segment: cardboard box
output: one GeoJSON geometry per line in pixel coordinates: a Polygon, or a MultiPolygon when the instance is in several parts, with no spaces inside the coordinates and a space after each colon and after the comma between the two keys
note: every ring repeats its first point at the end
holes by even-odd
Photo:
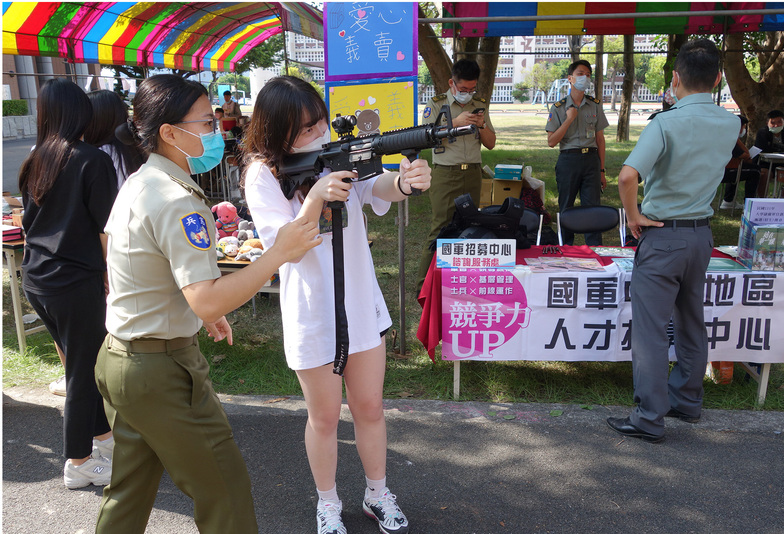
{"type": "Polygon", "coordinates": [[[519,198],[522,190],[522,181],[518,181],[499,179],[493,179],[492,196],[492,205],[501,205],[507,197],[512,197],[519,198]]]}
{"type": "Polygon", "coordinates": [[[481,191],[479,205],[478,207],[481,208],[491,205],[492,201],[493,179],[483,179],[481,185],[481,191]]]}
{"type": "Polygon", "coordinates": [[[523,166],[520,165],[499,164],[495,166],[494,173],[494,178],[500,180],[522,180],[523,166]]]}
{"type": "Polygon", "coordinates": [[[12,211],[12,226],[22,227],[22,219],[25,211],[21,208],[13,208],[12,211]]]}
{"type": "Polygon", "coordinates": [[[21,201],[21,197],[15,197],[11,196],[9,192],[3,192],[3,198],[11,208],[22,208],[23,206],[21,201]]]}

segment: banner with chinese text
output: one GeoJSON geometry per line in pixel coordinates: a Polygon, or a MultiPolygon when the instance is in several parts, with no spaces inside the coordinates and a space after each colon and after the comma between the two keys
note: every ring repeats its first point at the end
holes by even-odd
{"type": "MultiPolygon", "coordinates": [[[[566,361],[627,361],[631,359],[631,305],[629,293],[632,272],[620,272],[611,267],[606,273],[584,272],[562,273],[531,273],[525,266],[511,270],[455,269],[442,271],[442,357],[446,360],[543,360],[566,361]]],[[[773,319],[784,317],[784,277],[773,273],[735,272],[729,273],[707,273],[705,291],[705,321],[709,343],[709,360],[714,361],[736,361],[762,363],[784,362],[784,329],[775,327],[773,319]]],[[[671,357],[675,359],[672,331],[670,327],[671,357]]]]}

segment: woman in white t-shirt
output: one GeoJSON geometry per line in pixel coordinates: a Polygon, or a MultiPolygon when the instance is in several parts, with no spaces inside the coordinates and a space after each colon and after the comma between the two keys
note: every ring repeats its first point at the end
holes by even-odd
{"type": "MultiPolygon", "coordinates": [[[[386,172],[365,181],[343,181],[357,176],[351,171],[325,172],[322,176],[299,185],[293,184],[278,171],[287,154],[321,150],[322,144],[329,142],[328,113],[324,102],[312,86],[298,78],[284,76],[271,79],[259,93],[251,121],[245,136],[245,186],[248,205],[264,248],[272,245],[281,226],[297,218],[323,224],[332,218],[326,202],[344,201],[343,218],[348,220],[344,228],[345,304],[349,335],[348,361],[344,371],[347,401],[353,417],[358,452],[365,472],[367,487],[363,504],[365,514],[378,522],[382,532],[406,534],[408,522],[386,485],[386,431],[382,399],[386,357],[385,334],[392,322],[376,279],[363,219],[362,206],[368,203],[379,216],[387,212],[391,202],[403,200],[415,189],[426,190],[430,184],[430,169],[424,160],[401,162],[401,174],[386,172]]],[[[341,408],[343,379],[332,371],[336,344],[334,301],[332,234],[325,232],[323,243],[309,251],[296,263],[281,266],[281,304],[285,354],[289,367],[296,371],[306,400],[308,415],[305,437],[307,454],[319,497],[317,518],[320,534],[346,533],[341,518],[342,504],[338,497],[335,481],[337,465],[337,429],[341,408]]]]}

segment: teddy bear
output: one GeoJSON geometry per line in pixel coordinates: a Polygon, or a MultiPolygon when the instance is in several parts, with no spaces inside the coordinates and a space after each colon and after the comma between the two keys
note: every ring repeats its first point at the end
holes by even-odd
{"type": "Polygon", "coordinates": [[[216,226],[219,238],[230,236],[237,237],[239,229],[239,224],[242,220],[237,213],[237,208],[231,202],[223,201],[212,207],[212,211],[217,214],[216,226]]]}
{"type": "Polygon", "coordinates": [[[217,247],[218,251],[223,253],[225,256],[232,257],[236,256],[239,252],[239,243],[237,238],[233,236],[225,236],[218,240],[217,247]]]}
{"type": "Polygon", "coordinates": [[[239,223],[237,236],[239,240],[241,247],[246,240],[258,237],[255,230],[255,226],[253,222],[242,219],[239,223]]]}

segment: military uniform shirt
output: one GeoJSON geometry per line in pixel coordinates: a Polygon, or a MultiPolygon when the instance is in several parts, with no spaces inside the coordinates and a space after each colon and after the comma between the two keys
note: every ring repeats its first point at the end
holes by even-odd
{"type": "MultiPolygon", "coordinates": [[[[609,125],[601,104],[591,96],[585,95],[578,109],[578,116],[571,124],[560,142],[560,150],[580,148],[597,148],[596,139],[596,131],[602,131],[609,125]]],[[[574,107],[574,103],[570,94],[551,106],[546,127],[546,132],[555,132],[566,120],[566,112],[569,107],[574,107]]]]}
{"type": "Polygon", "coordinates": [[[202,322],[191,309],[181,290],[191,284],[220,277],[215,246],[216,225],[210,209],[203,200],[203,192],[183,169],[162,155],[151,154],[147,162],[127,180],[117,197],[107,224],[108,246],[107,262],[110,290],[107,300],[107,315],[106,324],[108,332],[119,339],[130,340],[144,337],[148,338],[169,339],[192,336],[201,328],[202,322]],[[190,191],[171,178],[176,179],[187,185],[190,191]]]}
{"type": "Polygon", "coordinates": [[[709,93],[697,93],[682,98],[669,110],[657,114],[644,129],[635,148],[624,163],[637,171],[645,182],[641,212],[647,217],[654,220],[685,219],[697,219],[710,217],[713,213],[711,204],[737,140],[740,123],[739,117],[714,104],[709,93]]]}
{"type": "MultiPolygon", "coordinates": [[[[465,135],[456,138],[455,142],[451,143],[447,140],[442,140],[442,145],[446,150],[437,154],[436,149],[433,150],[433,163],[440,165],[454,165],[466,163],[481,163],[481,140],[475,136],[465,135]]],[[[472,111],[477,108],[485,108],[484,117],[485,128],[495,131],[490,120],[486,102],[482,99],[474,97],[469,103],[464,106],[459,105],[450,91],[437,95],[430,99],[423,112],[422,124],[433,124],[443,105],[448,104],[453,119],[465,111],[472,111]]],[[[442,119],[442,124],[445,124],[445,119],[442,119]]]]}

